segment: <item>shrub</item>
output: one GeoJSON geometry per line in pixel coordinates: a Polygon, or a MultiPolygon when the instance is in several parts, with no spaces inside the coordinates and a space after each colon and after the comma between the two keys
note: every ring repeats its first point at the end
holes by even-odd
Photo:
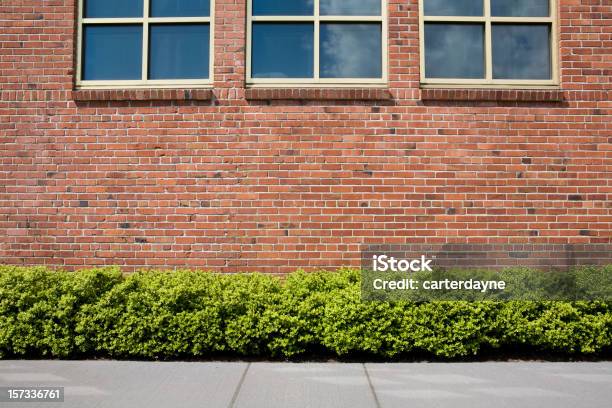
{"type": "Polygon", "coordinates": [[[221,282],[211,275],[183,272],[171,273],[138,273],[128,276],[96,301],[84,306],[77,324],[77,331],[82,352],[107,354],[114,357],[128,357],[149,358],[159,356],[173,357],[186,356],[200,356],[223,349],[223,344],[219,343],[219,339],[223,338],[221,308],[221,282]]]}
{"type": "MultiPolygon", "coordinates": [[[[211,358],[219,355],[284,358],[324,354],[337,356],[366,355],[388,359],[427,355],[442,358],[456,358],[476,355],[493,349],[500,353],[520,349],[566,356],[587,355],[609,355],[612,344],[612,306],[606,302],[462,301],[428,302],[361,302],[360,272],[346,269],[337,272],[295,273],[283,280],[259,274],[223,275],[201,272],[141,272],[123,276],[117,268],[88,270],[73,273],[50,271],[44,268],[0,267],[0,357],[13,356],[70,358],[99,357],[162,359],[185,358],[211,358]]],[[[588,268],[595,274],[609,273],[609,268],[588,268]]]]}
{"type": "Polygon", "coordinates": [[[77,336],[76,326],[81,321],[81,313],[84,308],[99,301],[103,294],[121,282],[121,272],[117,269],[94,269],[77,273],[54,273],[42,268],[0,267],[0,357],[6,355],[69,357],[78,353],[80,336],[77,336]]]}

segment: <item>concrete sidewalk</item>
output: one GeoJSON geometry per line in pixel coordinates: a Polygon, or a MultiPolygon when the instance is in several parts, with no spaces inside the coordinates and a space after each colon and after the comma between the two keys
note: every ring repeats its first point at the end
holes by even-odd
{"type": "Polygon", "coordinates": [[[415,407],[491,408],[513,407],[556,408],[606,408],[612,405],[612,363],[460,363],[352,364],[330,363],[167,363],[96,361],[0,361],[0,387],[15,386],[29,387],[60,386],[65,388],[65,401],[61,403],[0,403],[1,407],[42,407],[82,408],[95,407],[131,408],[194,408],[239,407],[284,408],[319,407],[324,408],[415,407]]]}

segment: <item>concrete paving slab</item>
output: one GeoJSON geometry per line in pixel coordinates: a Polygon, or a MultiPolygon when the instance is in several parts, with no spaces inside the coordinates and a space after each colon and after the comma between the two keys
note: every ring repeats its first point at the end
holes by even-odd
{"type": "Polygon", "coordinates": [[[476,363],[454,364],[439,363],[409,364],[365,364],[381,407],[386,408],[424,407],[455,408],[490,408],[492,404],[497,408],[513,407],[536,408],[552,407],[557,408],[602,408],[610,406],[612,399],[612,363],[542,363],[519,362],[515,363],[476,363]]]}
{"type": "Polygon", "coordinates": [[[8,362],[0,361],[0,386],[65,386],[65,403],[1,403],[2,407],[14,407],[25,408],[29,407],[96,408],[144,407],[151,408],[179,408],[228,407],[247,364],[243,363],[125,362],[107,361],[36,361],[8,362]]]}
{"type": "Polygon", "coordinates": [[[318,407],[323,408],[372,408],[377,406],[364,369],[363,364],[328,364],[318,363],[296,364],[274,363],[255,363],[250,366],[235,403],[236,408],[296,408],[305,407],[314,408],[318,407]]]}
{"type": "Polygon", "coordinates": [[[40,386],[65,387],[65,403],[0,403],[0,407],[125,408],[215,408],[219,407],[260,408],[367,408],[422,407],[447,408],[514,407],[529,408],[608,408],[612,399],[612,362],[592,363],[410,363],[406,364],[272,363],[184,363],[89,361],[0,361],[0,386],[42,387],[40,386]]]}

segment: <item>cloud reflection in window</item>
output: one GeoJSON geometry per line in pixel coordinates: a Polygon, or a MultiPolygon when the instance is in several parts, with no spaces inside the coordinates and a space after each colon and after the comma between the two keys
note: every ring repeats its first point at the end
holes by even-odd
{"type": "Polygon", "coordinates": [[[459,78],[480,79],[484,78],[484,24],[457,24],[427,23],[425,27],[425,73],[428,78],[459,78]]]}
{"type": "Polygon", "coordinates": [[[381,25],[376,23],[326,23],[321,25],[321,35],[320,57],[321,61],[320,76],[324,78],[382,78],[382,43],[381,39],[382,33],[381,25]]]}
{"type": "Polygon", "coordinates": [[[381,0],[320,0],[320,14],[323,15],[354,16],[377,16],[381,15],[381,0]]]}
{"type": "Polygon", "coordinates": [[[498,79],[551,79],[550,31],[550,26],[546,24],[533,24],[529,25],[511,24],[496,24],[492,26],[493,46],[493,78],[498,79]]]}

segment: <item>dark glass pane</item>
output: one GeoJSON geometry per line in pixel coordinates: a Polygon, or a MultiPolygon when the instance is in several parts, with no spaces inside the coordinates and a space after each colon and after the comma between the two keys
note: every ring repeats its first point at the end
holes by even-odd
{"type": "Polygon", "coordinates": [[[427,23],[425,27],[425,72],[427,78],[468,78],[473,79],[485,77],[484,56],[484,24],[455,24],[427,23]]]}
{"type": "Polygon", "coordinates": [[[142,40],[143,34],[141,25],[90,25],[84,27],[83,42],[83,69],[82,76],[84,80],[134,80],[142,78],[142,40]]]}
{"type": "Polygon", "coordinates": [[[513,24],[493,24],[492,29],[493,67],[493,78],[498,79],[524,79],[543,80],[552,78],[551,70],[550,26],[546,24],[517,25],[513,24]]]}
{"type": "Polygon", "coordinates": [[[484,12],[484,4],[483,0],[424,0],[424,14],[430,16],[483,16],[484,12]]]}
{"type": "Polygon", "coordinates": [[[312,78],[314,62],[314,27],[312,23],[253,23],[252,62],[252,78],[312,78]]]}
{"type": "Polygon", "coordinates": [[[289,16],[314,15],[314,0],[253,0],[253,15],[260,16],[284,15],[289,16]]]}
{"type": "Polygon", "coordinates": [[[150,26],[149,63],[149,79],[207,79],[209,75],[209,69],[210,33],[208,24],[161,24],[150,26]]]}
{"type": "Polygon", "coordinates": [[[361,15],[366,16],[381,15],[381,0],[320,0],[320,15],[361,15]]]}
{"type": "Polygon", "coordinates": [[[153,17],[205,17],[210,16],[210,0],[151,0],[150,6],[151,10],[150,14],[153,17]]]}
{"type": "Polygon", "coordinates": [[[518,16],[541,17],[545,17],[550,15],[549,6],[549,0],[491,0],[491,10],[492,16],[518,16]]]}
{"type": "Polygon", "coordinates": [[[362,24],[354,23],[322,23],[320,29],[320,77],[325,78],[382,78],[382,29],[380,24],[374,23],[366,23],[362,24]]]}
{"type": "Polygon", "coordinates": [[[105,18],[128,17],[143,17],[143,0],[85,0],[84,9],[84,17],[89,18],[105,18]]]}

